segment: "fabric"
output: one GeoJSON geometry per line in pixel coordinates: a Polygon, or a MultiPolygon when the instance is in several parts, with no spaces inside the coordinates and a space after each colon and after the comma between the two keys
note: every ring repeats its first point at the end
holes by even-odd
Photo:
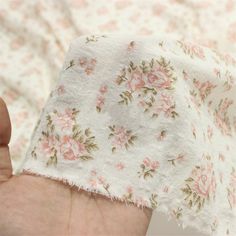
{"type": "MultiPolygon", "coordinates": [[[[218,75],[219,81],[226,81],[230,84],[235,85],[235,74],[226,72],[224,68],[235,67],[236,61],[236,0],[168,0],[164,1],[156,0],[113,0],[109,1],[103,0],[96,1],[90,0],[52,0],[48,1],[40,0],[36,1],[26,0],[10,0],[0,2],[0,35],[1,41],[0,54],[0,95],[6,102],[10,113],[12,124],[12,137],[10,145],[11,157],[14,174],[19,174],[20,166],[24,160],[26,151],[29,146],[32,133],[42,109],[45,105],[48,96],[56,84],[63,60],[71,41],[75,38],[86,34],[129,33],[138,36],[145,35],[150,36],[164,33],[167,38],[174,36],[179,40],[187,40],[195,44],[211,48],[220,72],[218,75]]],[[[155,218],[155,213],[152,218],[153,229],[161,218],[155,218]]],[[[227,213],[217,218],[220,223],[224,218],[230,219],[227,213]]],[[[197,57],[192,58],[188,57],[185,62],[191,64],[197,57]]],[[[224,176],[228,176],[233,172],[222,171],[224,176]]],[[[231,92],[224,91],[228,96],[231,92]]],[[[155,231],[150,235],[159,234],[155,231]]],[[[233,103],[228,110],[232,110],[233,103]]],[[[232,217],[231,224],[235,224],[232,217]]],[[[202,230],[197,225],[195,228],[202,230]]],[[[169,223],[169,227],[175,227],[169,223]]],[[[224,143],[219,145],[223,148],[224,143]]],[[[232,118],[232,111],[229,117],[232,118]]],[[[194,123],[197,128],[198,123],[194,123]]],[[[163,227],[159,225],[158,229],[163,227]]],[[[186,228],[184,233],[188,232],[186,228]]],[[[190,235],[196,234],[191,232],[190,235]]]]}
{"type": "Polygon", "coordinates": [[[11,117],[13,131],[10,145],[13,168],[15,172],[25,155],[34,126],[49,94],[56,82],[60,68],[71,41],[75,38],[84,34],[123,33],[132,33],[136,35],[150,35],[163,32],[169,36],[174,35],[180,39],[186,38],[197,43],[217,50],[222,58],[230,63],[236,60],[236,0],[230,0],[127,0],[101,0],[97,1],[91,0],[39,0],[35,1],[29,0],[10,0],[0,2],[0,35],[1,41],[0,54],[0,95],[7,103],[11,117]]]}
{"type": "Polygon", "coordinates": [[[236,235],[236,145],[236,90],[235,81],[236,69],[234,63],[227,64],[216,51],[206,47],[162,35],[144,36],[117,34],[105,34],[101,35],[84,35],[73,41],[68,52],[58,81],[51,93],[41,115],[32,137],[32,141],[19,172],[31,173],[63,181],[83,189],[102,194],[112,199],[118,199],[126,203],[133,203],[139,207],[145,206],[165,213],[185,226],[191,226],[208,235],[236,235]]]}

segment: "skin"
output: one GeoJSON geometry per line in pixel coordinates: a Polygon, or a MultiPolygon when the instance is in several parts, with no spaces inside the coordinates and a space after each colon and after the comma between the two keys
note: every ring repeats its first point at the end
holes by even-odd
{"type": "Polygon", "coordinates": [[[141,236],[146,235],[152,214],[152,210],[145,207],[142,209],[132,204],[127,205],[120,201],[116,200],[112,201],[106,197],[100,194],[91,193],[71,187],[61,182],[47,178],[27,174],[23,174],[16,176],[12,174],[12,168],[10,158],[9,144],[11,135],[11,123],[6,105],[0,97],[0,200],[1,204],[0,209],[0,228],[1,236],[74,236],[113,235],[132,236],[130,235],[141,236]]]}

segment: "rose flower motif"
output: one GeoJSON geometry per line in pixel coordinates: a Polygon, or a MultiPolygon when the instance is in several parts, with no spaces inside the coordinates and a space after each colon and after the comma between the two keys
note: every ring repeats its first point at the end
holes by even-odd
{"type": "Polygon", "coordinates": [[[62,139],[62,141],[60,145],[60,151],[62,154],[64,158],[64,159],[69,160],[74,160],[78,158],[79,156],[84,154],[87,152],[84,144],[79,142],[79,141],[74,140],[72,137],[65,135],[62,139]]]}
{"type": "Polygon", "coordinates": [[[127,83],[128,89],[133,92],[134,91],[140,90],[141,88],[145,86],[145,83],[142,72],[137,70],[133,72],[132,72],[131,76],[127,83]]]}

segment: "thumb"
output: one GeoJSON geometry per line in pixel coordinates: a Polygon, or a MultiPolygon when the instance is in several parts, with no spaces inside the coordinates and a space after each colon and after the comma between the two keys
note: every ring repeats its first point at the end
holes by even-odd
{"type": "Polygon", "coordinates": [[[7,180],[11,177],[12,173],[12,167],[10,157],[9,149],[8,145],[10,141],[11,133],[11,124],[8,111],[6,105],[4,101],[0,98],[0,182],[6,181],[7,180]]]}

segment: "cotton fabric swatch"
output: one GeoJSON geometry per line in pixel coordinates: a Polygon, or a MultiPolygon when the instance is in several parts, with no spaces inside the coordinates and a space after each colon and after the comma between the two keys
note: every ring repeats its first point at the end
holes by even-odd
{"type": "Polygon", "coordinates": [[[59,180],[86,190],[107,196],[111,200],[120,200],[127,204],[134,204],[138,207],[146,207],[166,213],[168,217],[176,219],[183,227],[191,226],[208,235],[236,235],[236,101],[236,61],[230,57],[225,58],[219,51],[189,41],[161,34],[146,36],[131,34],[108,33],[95,35],[89,34],[81,36],[72,41],[57,82],[48,99],[35,128],[25,159],[21,163],[20,172],[35,174],[59,180]]]}

